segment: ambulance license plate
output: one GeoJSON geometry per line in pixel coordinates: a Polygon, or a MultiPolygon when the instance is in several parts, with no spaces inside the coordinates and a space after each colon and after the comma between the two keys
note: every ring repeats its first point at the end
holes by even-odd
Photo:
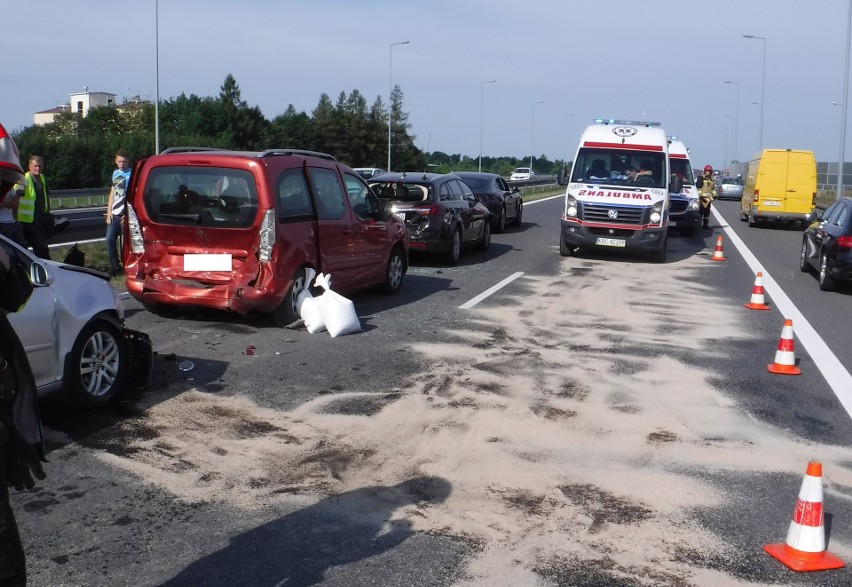
{"type": "Polygon", "coordinates": [[[668,221],[668,227],[676,227],[677,225],[677,221],[670,221],[672,220],[668,221]]]}
{"type": "Polygon", "coordinates": [[[599,238],[596,239],[596,240],[596,245],[615,247],[626,247],[626,239],[599,238]]]}
{"type": "Polygon", "coordinates": [[[769,200],[768,201],[764,201],[760,204],[761,206],[772,207],[779,207],[783,204],[779,201],[775,201],[769,200]]]}

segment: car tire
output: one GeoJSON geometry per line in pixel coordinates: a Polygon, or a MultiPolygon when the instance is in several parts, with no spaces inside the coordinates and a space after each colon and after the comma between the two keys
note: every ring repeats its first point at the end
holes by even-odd
{"type": "Polygon", "coordinates": [[[506,211],[505,206],[501,208],[500,213],[496,223],[493,229],[493,232],[498,233],[503,233],[506,227],[506,211]]]}
{"type": "Polygon", "coordinates": [[[519,201],[517,204],[516,215],[514,222],[514,225],[520,227],[522,222],[523,210],[523,203],[519,201]]]}
{"type": "MultiPolygon", "coordinates": [[[[476,249],[483,252],[487,251],[490,247],[491,241],[491,229],[490,222],[483,222],[483,232],[482,236],[478,242],[477,241],[476,249]]],[[[504,219],[504,227],[505,225],[505,211],[503,215],[504,219]]]]}
{"type": "Polygon", "coordinates": [[[572,256],[573,252],[573,247],[571,247],[563,240],[565,239],[560,239],[560,256],[567,257],[572,256]]]}
{"type": "Polygon", "coordinates": [[[69,385],[70,399],[73,403],[85,407],[95,407],[103,405],[110,401],[119,393],[124,373],[129,366],[129,349],[118,325],[113,320],[98,318],[87,324],[79,334],[72,348],[68,364],[67,380],[69,385]]]}
{"type": "Polygon", "coordinates": [[[834,291],[835,287],[834,281],[829,273],[828,258],[826,253],[822,252],[820,256],[819,273],[819,286],[821,291],[834,291]]]}
{"type": "Polygon", "coordinates": [[[453,228],[448,250],[445,255],[445,259],[448,265],[456,265],[460,259],[462,246],[462,236],[460,228],[457,227],[453,228]]]}
{"type": "Polygon", "coordinates": [[[293,276],[292,283],[280,305],[270,313],[276,326],[283,327],[293,323],[300,318],[296,308],[296,302],[302,291],[310,287],[307,283],[305,268],[300,268],[293,276]]]}
{"type": "Polygon", "coordinates": [[[667,235],[663,237],[661,246],[651,253],[651,260],[655,263],[664,263],[666,259],[667,249],[667,235]]]}
{"type": "Polygon", "coordinates": [[[401,249],[398,245],[391,252],[387,263],[385,275],[385,280],[381,288],[384,293],[391,295],[398,293],[401,288],[404,276],[406,272],[406,263],[401,249]]]}
{"type": "Polygon", "coordinates": [[[810,267],[807,258],[807,247],[808,243],[807,238],[803,238],[802,245],[800,256],[800,271],[804,273],[810,273],[810,267]]]}

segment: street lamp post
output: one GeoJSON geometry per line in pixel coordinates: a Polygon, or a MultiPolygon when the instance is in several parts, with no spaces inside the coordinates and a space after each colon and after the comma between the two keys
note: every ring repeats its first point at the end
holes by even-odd
{"type": "Polygon", "coordinates": [[[844,72],[842,109],[840,131],[840,141],[838,171],[836,191],[836,200],[843,196],[843,182],[845,151],[847,116],[848,92],[849,79],[850,38],[852,35],[852,0],[850,0],[847,18],[847,32],[845,52],[845,59],[844,72]]]}
{"type": "Polygon", "coordinates": [[[746,34],[742,37],[750,39],[760,39],[763,43],[763,61],[762,74],[761,97],[760,103],[761,107],[760,135],[759,142],[759,149],[763,148],[764,111],[765,105],[765,88],[766,66],[766,38],[759,36],[746,34]]]}
{"type": "Polygon", "coordinates": [[[480,139],[479,160],[479,164],[478,169],[480,173],[482,171],[481,158],[482,160],[483,130],[483,123],[484,101],[484,87],[488,84],[492,84],[496,82],[496,80],[490,80],[481,82],[481,89],[480,112],[480,139]]]}
{"type": "Polygon", "coordinates": [[[740,85],[738,82],[730,81],[725,81],[722,83],[734,85],[736,86],[736,100],[734,124],[734,139],[733,160],[738,162],[738,128],[739,106],[739,93],[740,85]]]}
{"type": "Polygon", "coordinates": [[[545,101],[538,101],[531,104],[531,144],[530,166],[530,171],[532,174],[533,168],[534,142],[534,107],[538,104],[543,104],[545,101]]]}
{"type": "Polygon", "coordinates": [[[388,142],[387,165],[387,171],[391,171],[391,158],[392,136],[392,114],[393,110],[392,97],[393,88],[392,81],[392,61],[393,47],[396,45],[402,45],[409,44],[409,41],[406,41],[391,43],[389,47],[389,92],[388,115],[388,142]]]}
{"type": "Polygon", "coordinates": [[[156,76],[155,85],[155,154],[159,154],[160,150],[159,129],[159,52],[158,29],[158,0],[155,0],[155,78],[156,76]]]}

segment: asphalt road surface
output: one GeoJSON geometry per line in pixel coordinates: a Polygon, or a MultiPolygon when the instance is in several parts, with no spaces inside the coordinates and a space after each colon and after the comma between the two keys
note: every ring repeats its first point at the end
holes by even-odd
{"type": "Polygon", "coordinates": [[[585,252],[563,259],[558,248],[560,197],[526,205],[523,225],[494,236],[489,252],[466,251],[456,268],[429,257],[414,257],[401,292],[391,298],[370,291],[353,296],[363,332],[342,337],[274,327],[264,317],[193,311],[156,316],[126,297],[127,323],[150,334],[157,353],[150,388],[98,412],[83,413],[49,401],[42,406],[49,452],[48,477],[35,491],[13,493],[32,585],[748,585],[852,585],[849,569],[797,575],[764,553],[763,544],[784,541],[808,460],[823,462],[828,550],[852,561],[852,424],[841,385],[852,366],[846,323],[850,314],[851,292],[820,293],[815,278],[798,271],[800,232],[780,227],[749,228],[739,221],[735,202],[719,202],[710,228],[694,239],[671,236],[666,264],[621,251],[585,252]],[[800,377],[769,374],[790,307],[797,311],[794,328],[809,326],[807,341],[795,339],[800,377]],[[769,312],[746,310],[755,277],[754,258],[767,276],[769,312]],[[720,234],[727,261],[710,261],[720,234]]]}

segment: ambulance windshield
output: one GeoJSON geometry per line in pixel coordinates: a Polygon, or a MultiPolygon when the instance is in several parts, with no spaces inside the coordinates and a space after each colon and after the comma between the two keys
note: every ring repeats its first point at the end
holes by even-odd
{"type": "Polygon", "coordinates": [[[653,152],[629,150],[609,149],[581,148],[573,165],[571,182],[610,185],[663,188],[666,186],[666,160],[664,152],[653,152]]]}
{"type": "Polygon", "coordinates": [[[684,185],[690,186],[694,185],[692,168],[688,159],[678,158],[670,157],[671,174],[680,176],[683,180],[684,185]]]}

